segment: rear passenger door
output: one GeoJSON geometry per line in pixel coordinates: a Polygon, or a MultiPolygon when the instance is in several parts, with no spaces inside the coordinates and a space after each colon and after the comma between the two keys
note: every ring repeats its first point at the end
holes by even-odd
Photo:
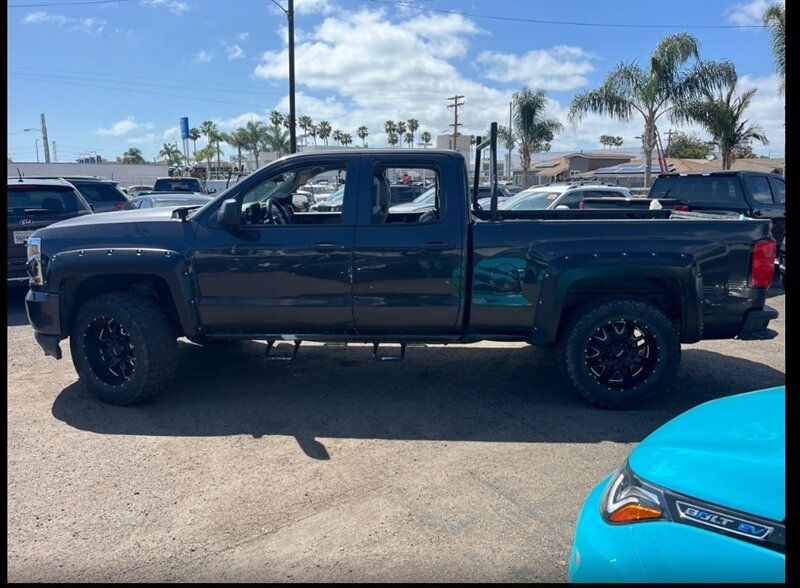
{"type": "Polygon", "coordinates": [[[465,287],[464,280],[466,236],[465,195],[457,180],[459,171],[449,158],[417,160],[410,159],[406,165],[395,156],[384,164],[379,158],[364,158],[360,176],[359,201],[353,260],[353,316],[357,334],[408,335],[442,335],[459,333],[462,323],[465,287]],[[390,181],[406,172],[424,182],[434,180],[437,190],[435,210],[416,218],[403,215],[386,214],[393,203],[381,200],[381,184],[387,192],[390,181]]]}

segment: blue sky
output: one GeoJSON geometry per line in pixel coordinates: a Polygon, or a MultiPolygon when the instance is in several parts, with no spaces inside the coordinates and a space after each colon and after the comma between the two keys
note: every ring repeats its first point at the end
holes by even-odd
{"type": "MultiPolygon", "coordinates": [[[[451,96],[463,96],[458,118],[462,134],[482,134],[492,120],[507,124],[511,96],[525,87],[545,90],[548,100],[547,117],[561,120],[566,127],[552,142],[552,152],[601,149],[598,139],[603,134],[623,137],[623,148],[638,148],[643,121],[636,117],[628,124],[591,114],[574,127],[565,118],[574,95],[598,87],[616,64],[635,61],[644,64],[660,39],[667,35],[687,31],[698,39],[703,60],[731,60],[737,69],[740,90],[759,88],[746,115],[769,137],[769,145],[752,145],[761,156],[784,157],[784,97],[780,95],[768,34],[760,19],[769,1],[687,0],[295,0],[296,112],[352,135],[357,146],[356,128],[367,125],[369,146],[387,146],[383,122],[414,119],[435,138],[454,123],[451,96]]],[[[150,161],[166,142],[180,141],[179,118],[187,117],[192,128],[209,119],[228,132],[252,120],[268,121],[269,111],[289,112],[287,31],[286,0],[8,0],[8,155],[15,161],[36,161],[37,140],[40,160],[45,161],[40,131],[40,114],[45,114],[52,161],[67,162],[90,152],[112,160],[133,146],[150,161]]],[[[675,126],[664,120],[658,127],[664,137],[670,128],[708,139],[700,128],[675,126]]],[[[233,148],[223,147],[224,156],[234,155],[233,148]]]]}

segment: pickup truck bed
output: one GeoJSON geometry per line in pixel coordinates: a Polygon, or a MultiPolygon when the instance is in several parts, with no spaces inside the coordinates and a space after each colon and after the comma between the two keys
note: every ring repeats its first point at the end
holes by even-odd
{"type": "Polygon", "coordinates": [[[766,327],[778,314],[765,304],[776,252],[767,220],[671,219],[668,211],[541,211],[533,213],[478,209],[477,186],[468,186],[465,160],[456,151],[351,149],[288,156],[254,173],[202,208],[141,211],[61,222],[31,236],[31,287],[25,302],[36,339],[47,354],[60,357],[59,341],[69,335],[73,362],[83,383],[106,402],[130,405],[163,389],[174,371],[176,337],[185,336],[200,344],[241,339],[267,340],[269,354],[280,340],[294,343],[293,358],[303,340],[371,342],[376,346],[390,342],[403,344],[512,340],[555,349],[564,378],[588,401],[605,408],[631,408],[662,392],[676,376],[682,344],[712,338],[760,339],[776,335],[766,327]],[[392,217],[389,179],[410,170],[436,182],[436,206],[414,217],[392,217]],[[293,213],[292,194],[308,182],[328,176],[346,179],[341,212],[293,213]],[[634,213],[646,218],[623,218],[634,213]]]}

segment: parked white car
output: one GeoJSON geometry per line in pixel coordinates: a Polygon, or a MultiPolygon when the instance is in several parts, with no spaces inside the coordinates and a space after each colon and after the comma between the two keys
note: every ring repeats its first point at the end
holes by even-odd
{"type": "Polygon", "coordinates": [[[628,188],[619,186],[595,184],[565,183],[531,187],[516,194],[498,205],[501,210],[515,210],[519,211],[530,210],[579,209],[584,198],[612,197],[629,199],[633,196],[628,188]]]}

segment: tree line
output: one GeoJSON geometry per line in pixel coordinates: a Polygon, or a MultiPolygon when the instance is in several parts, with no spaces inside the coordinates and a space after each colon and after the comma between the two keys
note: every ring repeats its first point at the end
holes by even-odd
{"type": "MultiPolygon", "coordinates": [[[[696,123],[712,137],[704,146],[719,148],[723,169],[729,169],[735,158],[753,154],[751,145],[755,140],[767,146],[768,139],[759,125],[749,121],[744,115],[758,88],[747,89],[740,95],[734,94],[738,75],[730,61],[703,61],[700,56],[698,40],[689,33],[667,35],[660,40],[644,66],[634,62],[617,64],[598,88],[580,93],[573,98],[567,116],[568,122],[574,126],[591,112],[625,123],[639,116],[643,121],[642,146],[645,156],[645,184],[650,184],[652,155],[657,139],[657,125],[662,118],[678,125],[696,123]]],[[[222,142],[237,149],[237,160],[241,160],[242,150],[249,150],[257,168],[259,154],[269,150],[281,156],[289,152],[289,117],[273,110],[268,123],[252,121],[230,133],[220,132],[212,121],[204,121],[199,129],[191,128],[188,135],[195,145],[194,159],[211,161],[215,155],[220,165],[222,142]],[[202,149],[196,150],[196,141],[204,135],[209,143],[202,149]]],[[[563,123],[546,117],[546,92],[525,87],[512,95],[512,127],[498,126],[499,139],[508,152],[518,147],[522,171],[530,170],[532,153],[548,151],[556,134],[563,131],[563,123]]],[[[785,7],[778,3],[768,7],[761,20],[770,29],[771,43],[776,70],[781,80],[780,92],[785,93],[785,7]]],[[[296,119],[306,145],[310,137],[317,146],[317,138],[327,145],[329,137],[345,148],[352,143],[352,135],[332,128],[328,120],[315,123],[307,115],[296,119]]],[[[420,125],[417,119],[403,121],[386,120],[384,128],[389,146],[402,142],[413,148],[420,125]]],[[[165,143],[159,154],[175,165],[181,163],[184,158],[175,145],[165,143]]],[[[133,148],[117,159],[127,163],[144,163],[140,150],[133,148]]],[[[603,135],[599,141],[604,145],[620,146],[621,137],[603,135]]],[[[361,125],[355,132],[365,148],[369,129],[361,125]]],[[[417,144],[430,146],[431,133],[422,131],[417,144]]]]}

